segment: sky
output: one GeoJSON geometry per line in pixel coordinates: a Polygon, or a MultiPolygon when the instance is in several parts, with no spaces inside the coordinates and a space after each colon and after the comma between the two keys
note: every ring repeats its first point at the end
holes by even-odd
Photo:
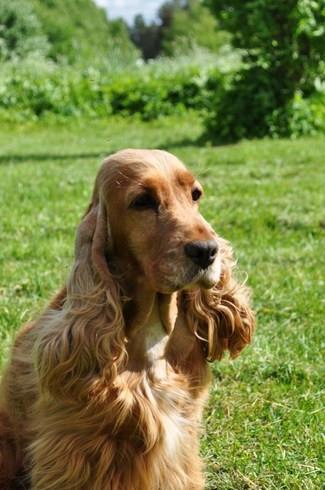
{"type": "Polygon", "coordinates": [[[154,18],[157,11],[159,7],[163,2],[163,0],[94,0],[96,4],[107,9],[109,17],[111,19],[119,17],[123,17],[128,23],[132,22],[135,15],[139,13],[143,15],[146,20],[151,20],[154,18]]]}

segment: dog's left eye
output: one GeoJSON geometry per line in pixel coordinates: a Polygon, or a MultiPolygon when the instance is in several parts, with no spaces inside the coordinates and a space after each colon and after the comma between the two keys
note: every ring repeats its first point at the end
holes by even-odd
{"type": "Polygon", "coordinates": [[[202,191],[198,188],[196,188],[192,190],[192,197],[193,201],[198,201],[200,198],[202,194],[202,191]]]}
{"type": "Polygon", "coordinates": [[[130,208],[138,210],[143,210],[150,209],[157,210],[159,206],[159,204],[157,201],[151,194],[147,193],[143,193],[135,198],[130,204],[130,208]]]}

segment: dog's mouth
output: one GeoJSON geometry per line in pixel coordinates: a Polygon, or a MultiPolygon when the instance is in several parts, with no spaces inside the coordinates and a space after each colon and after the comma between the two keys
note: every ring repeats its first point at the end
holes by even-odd
{"type": "Polygon", "coordinates": [[[180,267],[175,278],[168,274],[166,278],[160,278],[157,288],[161,293],[169,293],[185,289],[193,289],[199,287],[205,289],[209,289],[216,285],[219,282],[221,273],[221,262],[218,256],[213,263],[208,267],[204,269],[194,264],[187,265],[186,267],[180,267]]]}

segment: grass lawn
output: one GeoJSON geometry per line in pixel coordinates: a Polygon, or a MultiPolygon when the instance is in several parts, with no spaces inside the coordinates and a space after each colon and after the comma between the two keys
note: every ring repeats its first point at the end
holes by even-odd
{"type": "Polygon", "coordinates": [[[202,452],[207,467],[207,490],[272,489],[321,489],[325,482],[322,437],[324,378],[321,349],[324,314],[325,249],[325,141],[319,138],[290,141],[252,141],[224,147],[200,147],[196,142],[201,130],[199,123],[190,117],[182,119],[167,118],[158,122],[146,123],[125,120],[73,122],[60,126],[53,122],[15,126],[2,126],[0,134],[0,333],[2,358],[6,357],[12,336],[18,327],[37,313],[64,281],[71,263],[75,228],[88,202],[97,169],[104,155],[123,147],[158,147],[168,149],[184,160],[200,178],[207,191],[201,209],[218,233],[232,241],[239,263],[239,275],[248,274],[258,320],[258,326],[253,344],[235,361],[225,360],[213,366],[215,379],[205,417],[206,430],[202,440],[202,452]]]}

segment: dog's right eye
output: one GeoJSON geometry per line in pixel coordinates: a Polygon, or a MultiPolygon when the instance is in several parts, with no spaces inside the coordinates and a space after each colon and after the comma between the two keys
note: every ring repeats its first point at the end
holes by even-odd
{"type": "Polygon", "coordinates": [[[157,210],[159,205],[157,201],[151,194],[147,193],[143,193],[136,197],[131,203],[129,207],[136,210],[143,210],[150,209],[157,210]]]}

